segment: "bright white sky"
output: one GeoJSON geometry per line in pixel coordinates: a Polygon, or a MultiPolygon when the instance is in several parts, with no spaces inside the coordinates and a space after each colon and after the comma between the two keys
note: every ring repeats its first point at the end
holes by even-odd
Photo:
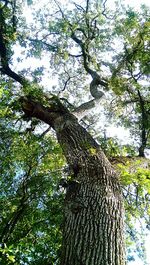
{"type": "MultiPolygon", "coordinates": [[[[123,0],[123,2],[126,6],[127,5],[131,6],[135,8],[139,8],[141,4],[147,4],[145,5],[150,6],[150,1],[148,0],[123,0]]],[[[109,0],[109,1],[114,2],[114,0],[113,1],[109,0]]]]}
{"type": "MultiPolygon", "coordinates": [[[[150,7],[150,0],[121,0],[125,6],[129,6],[128,5],[135,8],[137,10],[139,10],[141,5],[141,4],[145,4],[150,7]]],[[[128,263],[130,265],[150,265],[150,234],[147,238],[145,243],[147,252],[147,264],[145,264],[137,257],[136,261],[128,263]]],[[[127,137],[128,139],[129,135],[127,132],[123,133],[122,129],[118,128],[115,128],[114,133],[112,133],[113,127],[111,129],[110,127],[111,133],[112,138],[113,136],[118,135],[118,136],[121,134],[123,138],[127,137]]],[[[25,11],[27,19],[28,17],[28,23],[31,19],[32,22],[32,16],[30,16],[30,11],[29,7],[27,7],[26,12],[25,11]]],[[[107,6],[113,8],[113,6],[115,2],[115,0],[107,0],[107,6]]],[[[40,7],[42,8],[44,3],[50,2],[47,0],[42,0],[44,1],[39,1],[38,7],[40,7]]],[[[68,4],[68,0],[59,0],[60,4],[65,6],[66,5],[68,4]]],[[[82,0],[74,0],[74,1],[71,2],[76,2],[78,3],[81,2],[85,2],[82,0]]],[[[109,130],[108,133],[109,135],[109,130]]],[[[70,0],[70,2],[72,1],[70,0]]]]}

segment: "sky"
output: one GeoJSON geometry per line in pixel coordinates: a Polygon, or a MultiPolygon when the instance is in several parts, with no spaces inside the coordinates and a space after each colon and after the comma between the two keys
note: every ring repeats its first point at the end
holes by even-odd
{"type": "MultiPolygon", "coordinates": [[[[121,0],[125,6],[129,6],[128,5],[135,8],[137,10],[139,10],[141,5],[141,4],[145,4],[150,7],[150,0],[121,0]]],[[[150,265],[150,233],[149,236],[147,236],[145,243],[146,248],[147,262],[149,263],[145,264],[148,265],[150,265]]],[[[128,132],[124,132],[119,128],[115,128],[114,132],[112,136],[123,134],[122,135],[123,138],[128,137],[129,137],[129,133],[128,132]]],[[[136,261],[128,263],[128,265],[145,265],[138,257],[137,256],[136,261]]],[[[27,6],[26,9],[25,13],[28,19],[28,23],[30,19],[31,22],[32,21],[32,17],[30,14],[30,10],[27,6]]],[[[110,6],[113,7],[113,5],[115,2],[115,0],[107,0],[107,6],[110,7],[110,6]]],[[[49,1],[47,0],[42,0],[44,1],[39,1],[38,7],[42,7],[44,2],[45,3],[49,1]]],[[[60,3],[65,6],[68,2],[68,0],[61,0],[60,3]]],[[[85,1],[81,0],[75,0],[71,2],[76,2],[78,3],[82,1],[83,2],[85,1]]],[[[111,132],[112,135],[112,128],[110,128],[111,132]]]]}
{"type": "MultiPolygon", "coordinates": [[[[123,1],[125,5],[128,5],[133,7],[139,9],[141,4],[147,4],[145,5],[150,6],[150,1],[148,0],[125,0],[123,1]]],[[[109,0],[110,2],[114,2],[114,0],[109,0]]]]}

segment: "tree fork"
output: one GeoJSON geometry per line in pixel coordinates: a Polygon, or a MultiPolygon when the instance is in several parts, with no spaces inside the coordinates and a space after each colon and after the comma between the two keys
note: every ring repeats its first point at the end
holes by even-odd
{"type": "Polygon", "coordinates": [[[123,222],[124,216],[123,201],[119,181],[110,163],[96,142],[86,130],[78,123],[76,118],[62,105],[58,98],[49,101],[49,107],[43,107],[40,103],[28,98],[21,98],[23,111],[30,117],[35,117],[50,125],[56,132],[57,138],[62,148],[67,161],[73,172],[73,181],[69,183],[67,188],[64,209],[63,241],[62,244],[62,254],[60,260],[60,265],[125,265],[124,230],[124,226],[123,222]]]}

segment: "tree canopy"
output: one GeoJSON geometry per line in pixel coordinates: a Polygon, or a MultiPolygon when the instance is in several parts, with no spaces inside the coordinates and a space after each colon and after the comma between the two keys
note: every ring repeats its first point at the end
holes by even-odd
{"type": "Polygon", "coordinates": [[[58,264],[62,236],[61,227],[63,216],[63,203],[65,190],[61,185],[60,179],[71,179],[72,173],[68,167],[54,132],[51,128],[35,118],[29,118],[23,110],[28,108],[24,99],[38,100],[47,108],[49,99],[58,98],[79,120],[80,124],[88,130],[100,145],[118,173],[123,192],[126,212],[126,238],[128,254],[128,261],[133,260],[135,251],[142,259],[146,263],[144,244],[145,235],[150,228],[150,171],[149,167],[150,129],[150,103],[148,78],[150,73],[149,27],[149,8],[143,4],[138,12],[129,7],[125,8],[119,1],[114,3],[112,10],[106,1],[89,0],[72,2],[66,1],[67,5],[56,0],[52,1],[42,1],[42,4],[37,1],[31,1],[1,0],[0,5],[0,75],[0,154],[1,158],[0,167],[0,197],[1,201],[0,214],[0,260],[1,264],[20,264],[35,265],[58,264]],[[116,137],[108,136],[107,129],[111,124],[116,127],[120,126],[128,130],[130,139],[125,142],[116,137]],[[32,13],[27,14],[25,10],[32,13]]]}

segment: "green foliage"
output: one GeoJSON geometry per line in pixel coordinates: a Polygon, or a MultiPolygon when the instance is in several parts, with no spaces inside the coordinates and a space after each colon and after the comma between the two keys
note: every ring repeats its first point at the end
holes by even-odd
{"type": "Polygon", "coordinates": [[[0,185],[1,194],[0,196],[1,204],[0,215],[2,216],[0,220],[1,247],[0,249],[2,256],[0,257],[2,265],[7,264],[20,264],[21,261],[27,264],[46,264],[51,261],[56,262],[57,258],[57,252],[60,247],[61,237],[60,226],[62,222],[62,204],[63,196],[58,189],[58,182],[61,177],[61,170],[65,162],[60,148],[51,135],[40,136],[40,128],[35,132],[29,131],[30,125],[22,122],[21,117],[15,117],[15,112],[13,111],[12,98],[12,93],[4,82],[3,87],[3,93],[0,106],[1,106],[0,141],[0,166],[1,170],[0,185]]]}
{"type": "Polygon", "coordinates": [[[5,243],[2,248],[1,246],[0,249],[0,260],[2,263],[3,265],[3,261],[6,261],[8,265],[9,264],[15,263],[15,255],[14,255],[16,251],[13,250],[13,246],[9,246],[9,249],[6,245],[5,243]],[[2,254],[2,258],[1,256],[2,254]]]}
{"type": "MultiPolygon", "coordinates": [[[[1,78],[0,87],[0,187],[1,192],[0,225],[1,244],[0,249],[0,261],[1,265],[10,264],[45,265],[58,264],[59,250],[61,243],[61,229],[63,206],[63,195],[58,188],[58,184],[63,172],[63,167],[65,163],[61,150],[52,133],[44,133],[47,128],[41,123],[36,120],[27,120],[20,111],[21,107],[19,100],[20,96],[28,96],[41,102],[45,107],[49,106],[49,97],[59,94],[69,106],[78,105],[91,97],[89,91],[88,77],[84,67],[81,47],[71,39],[73,32],[84,44],[88,58],[89,67],[94,70],[108,82],[109,86],[105,99],[101,104],[98,112],[99,122],[101,119],[101,106],[105,115],[105,122],[101,122],[104,130],[106,124],[112,122],[130,129],[132,137],[136,140],[134,145],[120,143],[118,139],[102,137],[97,138],[106,154],[113,164],[117,163],[124,195],[125,201],[127,232],[127,239],[129,258],[132,259],[132,249],[137,250],[144,261],[144,248],[141,242],[141,251],[135,243],[140,241],[140,236],[144,238],[143,233],[137,231],[134,225],[137,220],[143,220],[148,229],[150,222],[150,209],[149,205],[150,191],[150,173],[148,168],[143,168],[142,164],[145,160],[129,160],[130,156],[136,156],[138,148],[142,142],[142,132],[144,131],[147,137],[145,147],[150,147],[149,130],[149,88],[147,84],[147,79],[150,72],[149,29],[148,10],[144,5],[139,13],[130,8],[126,10],[117,3],[118,7],[113,11],[98,5],[96,1],[91,1],[88,13],[79,5],[73,5],[73,8],[60,6],[55,2],[38,9],[36,2],[27,0],[27,4],[32,12],[33,21],[29,23],[23,16],[21,1],[17,1],[15,9],[10,3],[3,8],[3,26],[5,30],[4,38],[7,49],[9,64],[14,64],[14,68],[20,66],[19,72],[30,78],[31,82],[25,82],[24,86],[20,88],[6,77],[1,78]],[[27,68],[31,58],[35,58],[38,65],[35,69],[33,62],[31,69],[27,68]],[[56,79],[55,85],[52,89],[51,81],[47,80],[45,85],[44,78],[45,72],[50,80],[56,79]],[[11,57],[16,48],[19,54],[17,60],[11,57]],[[13,24],[14,14],[16,22],[13,24]],[[73,104],[68,104],[69,99],[73,104]]],[[[95,112],[92,117],[84,120],[89,124],[95,124],[95,112]]],[[[87,146],[92,155],[95,155],[95,150],[87,146]]]]}
{"type": "Polygon", "coordinates": [[[101,146],[101,147],[105,153],[107,157],[111,158],[109,159],[114,158],[114,160],[116,156],[116,158],[123,157],[131,157],[136,155],[136,149],[132,146],[127,144],[125,145],[121,144],[121,140],[120,142],[118,138],[117,140],[117,137],[113,138],[114,137],[106,137],[105,133],[104,132],[104,137],[97,137],[97,139],[99,142],[101,146]]]}
{"type": "Polygon", "coordinates": [[[145,242],[145,238],[147,235],[146,227],[149,229],[150,215],[149,199],[150,195],[150,163],[148,159],[147,160],[140,158],[138,159],[134,158],[134,163],[132,158],[128,159],[123,159],[123,161],[117,164],[117,170],[119,171],[120,179],[123,188],[123,192],[125,200],[126,220],[126,228],[128,233],[126,234],[127,238],[126,242],[128,247],[127,249],[128,253],[129,261],[134,260],[133,253],[137,251],[138,256],[146,263],[146,255],[144,246],[145,242]]]}

